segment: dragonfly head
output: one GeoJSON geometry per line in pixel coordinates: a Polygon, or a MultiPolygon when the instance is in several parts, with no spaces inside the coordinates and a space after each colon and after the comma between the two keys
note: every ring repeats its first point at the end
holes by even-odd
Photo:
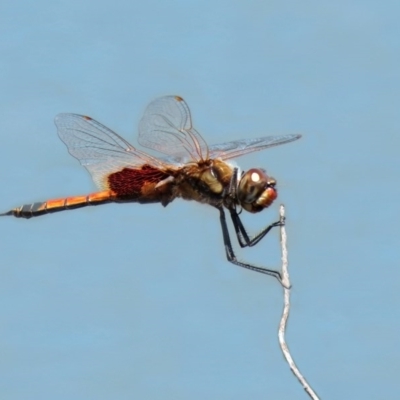
{"type": "Polygon", "coordinates": [[[238,199],[242,207],[246,210],[253,213],[257,213],[270,206],[277,197],[277,192],[275,188],[276,184],[276,180],[273,178],[268,176],[264,170],[260,169],[250,169],[241,177],[238,188],[238,199]]]}

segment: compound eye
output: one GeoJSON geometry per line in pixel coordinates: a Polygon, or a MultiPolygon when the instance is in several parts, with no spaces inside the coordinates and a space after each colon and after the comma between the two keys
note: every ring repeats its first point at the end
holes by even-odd
{"type": "Polygon", "coordinates": [[[251,182],[255,184],[257,184],[261,179],[260,174],[257,172],[255,171],[251,173],[250,178],[251,182]]]}
{"type": "Polygon", "coordinates": [[[266,185],[266,175],[261,172],[263,171],[256,169],[251,169],[244,174],[241,179],[239,185],[238,196],[241,203],[251,203],[257,200],[260,195],[264,189],[266,185]]]}
{"type": "Polygon", "coordinates": [[[262,169],[251,169],[243,175],[240,181],[238,189],[238,199],[242,207],[248,211],[253,212],[258,212],[271,204],[276,197],[276,191],[274,187],[276,183],[274,179],[267,176],[267,174],[262,169]]]}

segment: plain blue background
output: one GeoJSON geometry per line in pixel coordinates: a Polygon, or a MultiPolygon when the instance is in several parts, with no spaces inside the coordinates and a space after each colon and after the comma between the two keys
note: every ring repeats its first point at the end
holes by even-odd
{"type": "MultiPolygon", "coordinates": [[[[90,177],[58,139],[52,118],[61,111],[88,114],[136,144],[137,125],[148,102],[159,96],[178,93],[190,104],[195,125],[209,143],[274,134],[303,133],[301,141],[237,159],[242,168],[263,167],[279,181],[280,197],[271,209],[257,215],[242,215],[252,232],[277,219],[279,202],[286,203],[293,302],[287,337],[294,359],[319,395],[325,399],[397,399],[400,387],[399,296],[400,269],[399,262],[400,33],[398,1],[128,1],[53,1],[19,2],[3,0],[0,6],[0,154],[1,212],[28,202],[94,192],[90,177]]],[[[291,373],[278,347],[277,329],[282,307],[282,290],[274,279],[234,267],[225,258],[217,212],[213,208],[178,200],[164,209],[159,205],[110,205],[65,212],[30,220],[0,219],[0,398],[5,399],[151,399],[299,399],[307,397],[291,373]]],[[[241,258],[262,265],[278,268],[281,260],[278,229],[255,248],[238,252],[241,258]]]]}

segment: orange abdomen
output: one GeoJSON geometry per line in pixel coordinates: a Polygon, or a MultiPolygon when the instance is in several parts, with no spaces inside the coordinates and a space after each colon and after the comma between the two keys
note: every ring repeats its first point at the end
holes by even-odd
{"type": "Polygon", "coordinates": [[[11,215],[22,218],[29,218],[38,216],[49,213],[78,208],[103,204],[115,201],[115,193],[107,189],[107,191],[98,192],[87,195],[81,196],[67,197],[69,198],[54,199],[43,202],[38,202],[21,206],[14,209],[3,215],[11,215]]]}

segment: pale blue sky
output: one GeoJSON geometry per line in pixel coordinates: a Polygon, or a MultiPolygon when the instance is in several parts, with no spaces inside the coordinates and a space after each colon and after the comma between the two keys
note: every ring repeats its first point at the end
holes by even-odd
{"type": "MultiPolygon", "coordinates": [[[[136,144],[137,124],[148,102],[159,96],[175,93],[185,98],[191,109],[195,125],[209,143],[280,133],[303,133],[301,141],[238,159],[241,168],[263,167],[278,180],[280,197],[272,208],[257,215],[242,215],[252,232],[277,219],[279,202],[286,203],[293,302],[287,337],[295,360],[323,399],[397,399],[399,391],[400,348],[398,344],[400,296],[399,238],[400,58],[400,3],[396,1],[154,1],[53,1],[19,2],[3,0],[0,6],[0,181],[3,189],[0,212],[28,202],[92,192],[95,188],[87,172],[73,159],[57,136],[53,120],[59,112],[75,112],[92,116],[136,144]]],[[[210,207],[178,200],[164,209],[159,205],[109,205],[60,213],[29,220],[1,218],[0,293],[0,398],[9,400],[168,399],[216,399],[220,400],[301,399],[306,397],[285,363],[278,346],[277,329],[282,307],[282,291],[276,280],[237,268],[226,262],[217,212],[210,207]]],[[[254,248],[238,252],[241,258],[264,266],[279,267],[280,254],[278,230],[254,248]]]]}

